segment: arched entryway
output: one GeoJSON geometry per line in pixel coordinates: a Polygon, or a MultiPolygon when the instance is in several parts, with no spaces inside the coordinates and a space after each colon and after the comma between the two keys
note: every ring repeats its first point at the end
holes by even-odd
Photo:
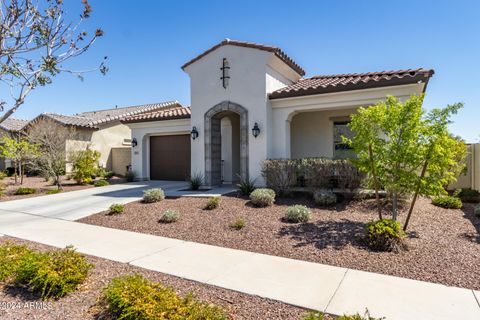
{"type": "Polygon", "coordinates": [[[229,101],[224,101],[214,106],[205,113],[205,184],[209,186],[221,185],[223,176],[231,177],[232,180],[238,179],[238,175],[243,179],[248,178],[248,111],[240,105],[229,101]],[[228,165],[222,166],[222,155],[224,156],[230,154],[228,165]],[[225,135],[230,132],[229,137],[222,137],[222,126],[225,135]],[[226,168],[232,172],[221,172],[226,168]],[[224,145],[222,151],[222,139],[224,145]],[[226,129],[230,126],[229,130],[226,129]]]}

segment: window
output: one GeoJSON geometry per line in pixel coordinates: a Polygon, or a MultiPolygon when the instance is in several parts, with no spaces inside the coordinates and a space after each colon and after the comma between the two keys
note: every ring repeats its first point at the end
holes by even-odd
{"type": "Polygon", "coordinates": [[[347,138],[351,138],[354,136],[348,126],[349,121],[342,121],[333,123],[334,133],[334,137],[333,141],[334,145],[334,159],[340,159],[351,158],[355,157],[355,155],[352,148],[350,147],[342,141],[342,136],[345,136],[347,138]]]}

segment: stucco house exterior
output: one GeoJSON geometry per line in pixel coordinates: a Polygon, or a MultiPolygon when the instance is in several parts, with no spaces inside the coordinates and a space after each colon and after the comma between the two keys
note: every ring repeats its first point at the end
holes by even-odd
{"type": "MultiPolygon", "coordinates": [[[[10,117],[12,118],[8,118],[1,123],[0,124],[0,139],[5,136],[13,138],[19,137],[20,134],[24,127],[28,124],[28,120],[21,119],[10,117]]],[[[4,170],[9,167],[13,166],[11,160],[0,156],[0,170],[4,170]]]]}
{"type": "Polygon", "coordinates": [[[409,96],[422,94],[426,89],[428,82],[434,71],[429,69],[412,69],[352,74],[323,75],[304,78],[305,71],[278,47],[226,39],[184,64],[182,68],[190,77],[191,107],[175,106],[171,108],[127,117],[121,121],[132,129],[132,139],[135,143],[132,149],[132,168],[139,179],[183,180],[191,174],[203,174],[207,186],[231,183],[246,177],[255,178],[258,185],[264,184],[261,175],[261,162],[270,158],[343,157],[347,151],[340,138],[342,134],[348,134],[347,124],[352,113],[362,106],[372,105],[390,95],[406,100],[409,96]]]}

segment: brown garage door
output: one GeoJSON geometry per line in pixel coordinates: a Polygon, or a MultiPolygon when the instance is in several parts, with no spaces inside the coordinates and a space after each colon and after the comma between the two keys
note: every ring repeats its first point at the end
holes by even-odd
{"type": "Polygon", "coordinates": [[[150,179],[155,180],[185,180],[190,174],[190,156],[191,152],[190,145],[190,135],[169,135],[167,136],[154,136],[150,137],[150,179]]]}

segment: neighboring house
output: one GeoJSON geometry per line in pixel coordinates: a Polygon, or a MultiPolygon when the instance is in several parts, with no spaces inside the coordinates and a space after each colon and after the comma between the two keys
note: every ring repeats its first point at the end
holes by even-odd
{"type": "Polygon", "coordinates": [[[202,173],[207,186],[236,182],[239,176],[256,179],[258,185],[264,184],[261,174],[262,161],[269,158],[344,157],[348,151],[340,138],[342,134],[349,134],[347,124],[357,108],[374,104],[390,95],[396,96],[403,101],[412,95],[423,94],[434,71],[427,69],[413,69],[353,74],[326,75],[303,78],[305,71],[280,49],[275,47],[226,39],[183,65],[182,69],[190,76],[191,108],[174,107],[170,110],[163,110],[125,118],[124,122],[132,129],[132,138],[137,144],[132,150],[132,168],[139,179],[154,179],[183,180],[190,174],[202,173]]]}
{"type": "MultiPolygon", "coordinates": [[[[28,120],[19,119],[15,118],[8,118],[1,123],[0,124],[0,138],[5,136],[14,137],[18,137],[23,129],[28,123],[28,120]]],[[[13,167],[13,165],[10,159],[5,159],[4,157],[0,157],[0,170],[5,170],[6,168],[13,167]]]]}
{"type": "MultiPolygon", "coordinates": [[[[73,152],[79,150],[84,150],[88,146],[93,149],[99,151],[101,155],[99,165],[118,174],[125,174],[128,165],[131,163],[131,132],[130,128],[119,121],[124,117],[141,114],[181,105],[176,101],[168,102],[135,106],[86,112],[73,115],[65,115],[53,113],[43,113],[38,116],[29,122],[29,125],[35,125],[36,121],[43,118],[54,120],[59,126],[67,126],[75,128],[75,139],[65,141],[65,145],[67,156],[73,152]]],[[[71,166],[67,165],[67,172],[71,170],[71,166]]]]}

